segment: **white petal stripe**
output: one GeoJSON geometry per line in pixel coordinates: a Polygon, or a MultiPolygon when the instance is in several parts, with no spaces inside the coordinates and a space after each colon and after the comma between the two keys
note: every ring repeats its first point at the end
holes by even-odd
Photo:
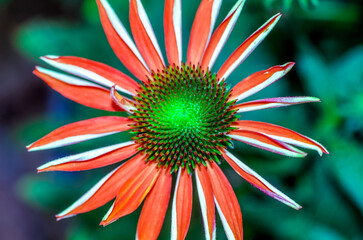
{"type": "MultiPolygon", "coordinates": [[[[235,135],[230,134],[228,136],[234,139],[244,142],[249,143],[252,145],[266,149],[276,153],[291,157],[304,157],[304,155],[303,154],[291,151],[281,148],[268,144],[267,144],[255,139],[247,137],[235,135]]],[[[266,136],[268,135],[264,134],[262,135],[266,135],[266,136]]]]}
{"type": "Polygon", "coordinates": [[[164,59],[157,40],[153,30],[150,22],[148,18],[144,8],[140,0],[136,0],[139,16],[148,35],[159,55],[159,56],[165,66],[165,64],[164,59]]]}
{"type": "Polygon", "coordinates": [[[58,80],[71,85],[81,86],[92,87],[96,87],[104,89],[106,89],[98,85],[82,79],[64,74],[60,73],[47,69],[37,66],[36,69],[40,72],[48,75],[58,80]]]}
{"type": "Polygon", "coordinates": [[[74,216],[75,215],[70,215],[65,217],[61,217],[65,215],[66,215],[84,203],[91,198],[104,183],[112,176],[115,171],[121,167],[120,165],[119,167],[114,170],[108,174],[104,177],[98,182],[87,192],[80,198],[69,207],[62,212],[58,214],[57,215],[57,220],[59,220],[70,217],[74,216]]]}
{"type": "Polygon", "coordinates": [[[37,147],[36,147],[29,149],[34,143],[31,144],[27,146],[29,152],[34,151],[44,150],[66,146],[77,143],[89,140],[106,136],[118,133],[121,131],[113,131],[115,132],[110,132],[98,134],[89,134],[74,136],[69,137],[56,141],[37,147]]]}
{"type": "Polygon", "coordinates": [[[220,207],[216,198],[214,198],[215,200],[216,207],[218,212],[224,229],[228,240],[235,240],[235,238],[233,232],[230,227],[220,207]]]}
{"type": "Polygon", "coordinates": [[[239,0],[233,7],[228,14],[225,19],[226,19],[235,11],[236,11],[234,15],[228,24],[228,25],[223,33],[221,38],[218,43],[212,56],[208,66],[211,70],[217,58],[226,42],[238,18],[241,12],[245,2],[245,0],[239,0]]]}
{"type": "Polygon", "coordinates": [[[113,27],[119,36],[128,46],[133,52],[135,55],[145,67],[148,71],[149,69],[133,41],[123,25],[110,5],[107,0],[100,0],[104,8],[113,27]]]}
{"type": "MultiPolygon", "coordinates": [[[[48,55],[44,57],[41,57],[41,59],[50,65],[55,67],[59,69],[72,74],[89,80],[110,88],[115,84],[107,79],[95,73],[84,68],[83,68],[69,64],[60,63],[54,60],[60,57],[57,56],[48,55]]],[[[120,91],[130,95],[135,95],[128,91],[118,86],[117,87],[116,89],[120,91]]]]}
{"type": "Polygon", "coordinates": [[[272,76],[260,84],[256,86],[241,94],[236,98],[234,99],[237,99],[237,102],[250,96],[258,92],[276,81],[281,78],[289,72],[294,65],[290,63],[287,63],[281,66],[284,67],[290,64],[290,66],[289,67],[282,71],[275,72],[272,76]]]}
{"type": "Polygon", "coordinates": [[[177,214],[176,210],[177,192],[179,185],[180,178],[181,174],[181,168],[179,168],[178,174],[175,186],[174,194],[173,199],[172,210],[172,214],[171,231],[171,240],[177,240],[177,230],[178,232],[177,225],[177,214]]]}
{"type": "Polygon", "coordinates": [[[182,24],[181,13],[182,15],[181,8],[181,0],[175,0],[173,10],[173,21],[174,29],[177,45],[178,50],[179,62],[183,61],[182,60],[182,24]]]}
{"type": "Polygon", "coordinates": [[[261,182],[276,195],[271,197],[273,197],[277,200],[282,202],[287,205],[295,209],[300,209],[301,207],[300,205],[273,186],[254,171],[233,155],[230,152],[226,151],[224,152],[244,171],[248,174],[251,175],[257,179],[261,182]]]}
{"type": "MultiPolygon", "coordinates": [[[[248,57],[261,42],[266,37],[276,24],[280,18],[282,16],[278,16],[274,22],[274,23],[255,39],[243,53],[228,69],[225,73],[220,79],[225,79],[236,69],[238,65],[248,57]]],[[[255,33],[257,32],[268,24],[272,19],[276,17],[276,15],[271,18],[263,25],[257,30],[256,29],[255,33]]]]}
{"type": "Polygon", "coordinates": [[[54,160],[43,165],[37,168],[39,170],[62,164],[69,162],[77,161],[78,162],[86,161],[97,157],[117,149],[134,144],[136,142],[132,141],[122,143],[95,149],[85,152],[78,154],[68,156],[54,160]]]}
{"type": "Polygon", "coordinates": [[[205,233],[206,240],[215,239],[216,237],[216,229],[214,225],[213,231],[211,234],[209,231],[208,220],[207,213],[206,198],[205,200],[204,192],[199,179],[198,172],[199,171],[195,171],[197,189],[199,197],[199,202],[200,202],[203,220],[205,233]],[[211,239],[211,235],[212,233],[212,237],[211,239]]]}

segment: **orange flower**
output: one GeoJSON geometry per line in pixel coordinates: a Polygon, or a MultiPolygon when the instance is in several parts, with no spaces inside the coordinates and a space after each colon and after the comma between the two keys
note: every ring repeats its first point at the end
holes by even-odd
{"type": "Polygon", "coordinates": [[[233,139],[273,152],[292,157],[303,157],[307,154],[293,146],[316,150],[320,155],[328,152],[322,145],[311,139],[293,131],[279,126],[255,121],[238,120],[238,113],[310,102],[321,101],[313,97],[292,97],[272,98],[238,103],[281,78],[293,67],[294,63],[288,63],[255,73],[243,80],[230,90],[226,88],[225,80],[268,34],[280,18],[281,14],[276,14],[236,49],[216,73],[211,70],[229,35],[244,5],[244,0],[238,0],[220,25],[212,32],[222,0],[202,0],[196,15],[190,35],[186,63],[182,62],[181,0],[166,0],[164,14],[165,43],[168,65],[166,64],[147,16],[140,0],[130,0],[130,23],[134,42],[106,0],[97,0],[101,21],[110,44],[116,54],[124,65],[141,83],[113,68],[101,63],[77,57],[46,56],[41,58],[47,63],[71,75],[37,67],[33,73],[42,79],[52,88],[71,100],[92,108],[115,112],[126,111],[129,117],[111,116],[94,118],[66,125],[54,131],[27,147],[31,151],[55,148],[125,131],[136,134],[131,141],[100,148],[52,161],[38,168],[38,172],[53,171],[79,171],[101,167],[125,160],[126,162],[107,175],[70,207],[56,216],[58,220],[98,208],[115,198],[113,205],[100,224],[106,225],[134,211],[145,200],[137,228],[136,239],[157,239],[168,207],[171,193],[172,177],[175,173],[177,179],[172,204],[172,224],[171,239],[185,239],[190,224],[192,205],[192,174],[195,177],[204,224],[206,239],[215,239],[215,209],[217,209],[228,239],[243,239],[242,217],[238,201],[229,182],[217,164],[224,159],[244,179],[265,193],[295,209],[302,207],[271,185],[227,150],[233,139]]]}

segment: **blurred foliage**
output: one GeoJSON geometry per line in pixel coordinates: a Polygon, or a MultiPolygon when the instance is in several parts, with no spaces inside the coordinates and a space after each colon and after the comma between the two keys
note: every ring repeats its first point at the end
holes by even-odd
{"type": "MultiPolygon", "coordinates": [[[[234,30],[216,63],[217,68],[238,45],[275,12],[282,11],[286,14],[272,33],[230,77],[229,84],[234,85],[250,73],[289,61],[297,61],[296,68],[282,80],[257,94],[253,98],[295,95],[311,95],[321,98],[321,103],[247,113],[242,118],[270,122],[288,127],[320,141],[328,148],[331,153],[320,158],[312,152],[304,159],[291,159],[264,152],[237,142],[233,151],[246,163],[280,189],[305,207],[297,212],[266,196],[243,181],[224,162],[222,165],[235,190],[241,206],[244,218],[245,239],[317,239],[322,240],[363,239],[363,148],[363,58],[362,7],[360,1],[316,0],[249,0],[246,5],[234,30]]],[[[41,65],[37,57],[48,54],[81,56],[106,63],[127,72],[111,51],[100,25],[96,5],[93,0],[75,1],[58,1],[68,8],[80,6],[78,19],[44,18],[39,17],[24,24],[14,37],[14,44],[21,54],[41,65]]],[[[36,176],[32,173],[21,180],[18,185],[19,195],[33,207],[54,214],[67,207],[113,167],[106,168],[82,173],[48,173],[36,176]]],[[[49,96],[48,111],[42,116],[38,116],[26,126],[18,130],[27,143],[32,142],[51,130],[70,122],[107,114],[75,104],[52,91],[49,96]]],[[[127,216],[105,228],[96,227],[109,206],[67,220],[68,230],[66,235],[68,240],[99,239],[134,239],[139,211],[127,216]]],[[[95,140],[58,150],[50,151],[43,163],[54,158],[129,139],[128,134],[119,134],[100,140],[95,140]]],[[[143,1],[161,46],[163,49],[163,32],[160,15],[163,1],[143,1]]],[[[197,5],[193,0],[183,0],[183,49],[187,48],[187,39],[197,5]]],[[[192,224],[187,239],[203,239],[203,230],[198,201],[195,196],[192,224]]],[[[109,0],[128,30],[128,1],[109,0]]],[[[217,21],[221,22],[233,4],[234,0],[225,0],[217,21]]],[[[168,239],[170,230],[170,212],[168,212],[160,239],[168,239]]],[[[225,239],[221,223],[217,221],[217,239],[225,239]]],[[[0,5],[8,2],[1,0],[0,5]]]]}

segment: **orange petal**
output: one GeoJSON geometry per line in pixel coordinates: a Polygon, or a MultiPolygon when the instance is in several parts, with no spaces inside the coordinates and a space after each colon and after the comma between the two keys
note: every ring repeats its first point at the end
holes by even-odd
{"type": "Polygon", "coordinates": [[[168,59],[169,65],[179,65],[182,60],[182,34],[181,11],[181,0],[165,0],[164,19],[165,46],[168,59]]]}
{"type": "Polygon", "coordinates": [[[257,72],[242,80],[237,85],[232,88],[231,93],[230,100],[235,100],[239,101],[258,92],[276,81],[288,73],[294,65],[296,63],[288,63],[286,64],[272,67],[266,70],[257,72]]]}
{"type": "Polygon", "coordinates": [[[117,89],[127,94],[136,95],[139,88],[139,84],[129,77],[118,70],[107,65],[102,63],[90,60],[84,58],[68,56],[45,56],[41,58],[49,64],[57,68],[67,72],[92,81],[110,88],[115,84],[121,86],[117,89]]]}
{"type": "Polygon", "coordinates": [[[110,116],[105,117],[99,117],[81,121],[69,124],[61,127],[53,131],[42,138],[31,144],[27,146],[28,151],[32,151],[48,149],[64,146],[92,139],[109,135],[128,130],[132,128],[131,125],[135,122],[132,120],[124,117],[110,116]]]}
{"type": "Polygon", "coordinates": [[[314,140],[307,137],[303,135],[289,129],[279,126],[267,123],[254,121],[249,121],[246,120],[242,121],[237,121],[233,123],[233,127],[236,127],[241,130],[246,130],[260,133],[265,134],[270,137],[278,141],[306,148],[315,150],[321,155],[324,153],[328,154],[329,152],[319,143],[314,140]]]}
{"type": "Polygon", "coordinates": [[[243,142],[256,147],[269,151],[279,154],[291,157],[302,157],[306,156],[306,153],[297,150],[297,149],[289,147],[289,146],[278,141],[264,134],[258,132],[254,132],[249,130],[234,130],[230,132],[229,136],[233,139],[243,142]]]}
{"type": "Polygon", "coordinates": [[[137,240],[156,240],[160,232],[165,216],[168,206],[170,197],[171,189],[172,179],[169,168],[162,169],[158,178],[155,184],[146,198],[142,209],[138,223],[137,230],[137,240]]]}
{"type": "Polygon", "coordinates": [[[116,169],[102,179],[92,188],[72,205],[61,213],[57,215],[57,220],[73,216],[77,214],[87,212],[95,209],[105,204],[114,198],[117,194],[120,188],[124,185],[127,180],[137,172],[145,165],[144,160],[144,155],[138,154],[133,158],[127,161],[127,162],[116,169]]]}
{"type": "Polygon", "coordinates": [[[224,158],[235,171],[242,177],[247,181],[260,190],[268,195],[285,204],[297,210],[301,208],[301,206],[280,191],[273,186],[254,171],[234,156],[229,152],[224,150],[220,150],[224,158]]]}
{"type": "Polygon", "coordinates": [[[61,94],[65,97],[78,103],[86,106],[102,110],[111,111],[123,111],[118,106],[114,104],[112,100],[109,96],[109,91],[106,89],[95,84],[80,79],[56,72],[39,67],[35,67],[37,68],[32,72],[44,81],[53,89],[61,94]]]}
{"type": "Polygon", "coordinates": [[[92,150],[87,152],[82,153],[61,158],[47,163],[43,165],[38,168],[38,172],[53,171],[80,171],[92,169],[101,167],[113,164],[124,160],[134,155],[139,151],[138,149],[140,146],[132,141],[123,143],[92,150]]]}
{"type": "Polygon", "coordinates": [[[188,172],[186,168],[179,168],[179,169],[174,195],[172,209],[172,223],[171,240],[184,240],[187,234],[189,227],[191,218],[192,206],[192,181],[191,176],[188,172]]]}
{"type": "Polygon", "coordinates": [[[149,69],[140,54],[134,43],[122,24],[117,16],[114,11],[106,0],[96,0],[98,6],[101,22],[109,42],[113,50],[120,60],[129,71],[133,74],[139,79],[145,82],[148,82],[148,78],[150,75],[149,69]]]}
{"type": "Polygon", "coordinates": [[[195,170],[197,187],[198,191],[199,199],[201,207],[204,225],[206,239],[211,239],[209,240],[215,239],[216,235],[215,216],[215,208],[213,191],[207,171],[205,167],[201,165],[196,168],[195,170]]]}
{"type": "Polygon", "coordinates": [[[207,170],[212,187],[215,198],[215,202],[225,231],[228,239],[243,240],[242,216],[239,204],[237,199],[231,186],[226,177],[218,166],[215,162],[210,162],[212,163],[207,163],[207,170]]]}
{"type": "Polygon", "coordinates": [[[160,172],[156,162],[150,162],[143,167],[138,169],[121,187],[117,195],[117,197],[113,205],[109,211],[105,216],[100,224],[105,226],[113,222],[126,215],[131,213],[136,210],[141,203],[149,192],[157,179],[160,172]]]}
{"type": "Polygon", "coordinates": [[[223,21],[214,32],[206,48],[205,52],[203,56],[201,65],[203,69],[211,69],[213,66],[218,56],[232,31],[235,24],[242,10],[245,0],[238,0],[226,17],[223,21]]]}
{"type": "Polygon", "coordinates": [[[137,46],[141,54],[144,58],[150,70],[155,71],[163,69],[165,64],[163,59],[161,51],[156,38],[149,20],[147,16],[140,0],[130,0],[130,4],[129,15],[131,30],[137,46]]]}
{"type": "Polygon", "coordinates": [[[277,14],[270,19],[261,27],[255,32],[244,42],[237,48],[225,62],[222,66],[218,72],[219,79],[226,79],[248,56],[259,44],[269,33],[273,28],[281,16],[281,14],[277,14]]]}
{"type": "Polygon", "coordinates": [[[231,108],[234,110],[237,110],[238,113],[265,109],[272,108],[282,107],[305,103],[314,102],[320,102],[320,99],[313,97],[280,97],[276,98],[271,98],[263,99],[252,101],[247,102],[235,105],[231,108]]]}
{"type": "Polygon", "coordinates": [[[190,36],[187,55],[187,62],[197,65],[201,62],[201,59],[207,44],[209,41],[220,7],[222,0],[202,0],[195,16],[191,31],[190,36]]]}

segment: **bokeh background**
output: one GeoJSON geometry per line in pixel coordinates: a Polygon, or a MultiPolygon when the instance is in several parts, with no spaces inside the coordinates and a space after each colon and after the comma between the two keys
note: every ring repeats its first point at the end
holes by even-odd
{"type": "MultiPolygon", "coordinates": [[[[251,98],[304,95],[320,97],[323,102],[278,109],[273,109],[243,114],[243,118],[275,123],[298,131],[323,143],[331,153],[322,157],[311,151],[305,159],[294,159],[281,156],[236,143],[233,152],[252,168],[303,206],[300,211],[296,211],[268,197],[244,181],[223,162],[222,167],[234,188],[243,212],[245,239],[315,239],[324,240],[363,239],[363,41],[362,0],[248,0],[237,24],[216,64],[216,70],[235,48],[256,29],[277,12],[283,12],[283,17],[268,37],[230,77],[229,82],[232,86],[253,72],[290,61],[297,63],[294,69],[285,77],[251,98]]],[[[110,204],[94,211],[58,222],[53,216],[72,203],[115,166],[85,172],[36,174],[36,167],[52,159],[129,139],[129,134],[120,134],[59,149],[41,152],[27,153],[24,147],[54,129],[68,123],[107,114],[72,102],[53,91],[31,73],[35,65],[46,66],[38,58],[47,54],[80,56],[103,62],[127,72],[112,52],[100,24],[95,0],[0,0],[0,214],[0,240],[39,240],[134,239],[140,209],[105,228],[97,226],[110,204]]],[[[163,44],[162,12],[164,4],[162,0],[144,0],[143,2],[162,48],[163,44]]],[[[186,49],[190,29],[199,1],[183,0],[183,42],[186,49]]],[[[192,220],[187,239],[203,239],[204,235],[199,205],[195,194],[192,220]]],[[[128,0],[109,0],[128,30],[128,0]]],[[[220,23],[234,4],[234,0],[225,0],[216,23],[220,23]]],[[[170,239],[170,208],[159,239],[170,239]]],[[[226,239],[221,223],[217,219],[217,239],[226,239]]]]}

